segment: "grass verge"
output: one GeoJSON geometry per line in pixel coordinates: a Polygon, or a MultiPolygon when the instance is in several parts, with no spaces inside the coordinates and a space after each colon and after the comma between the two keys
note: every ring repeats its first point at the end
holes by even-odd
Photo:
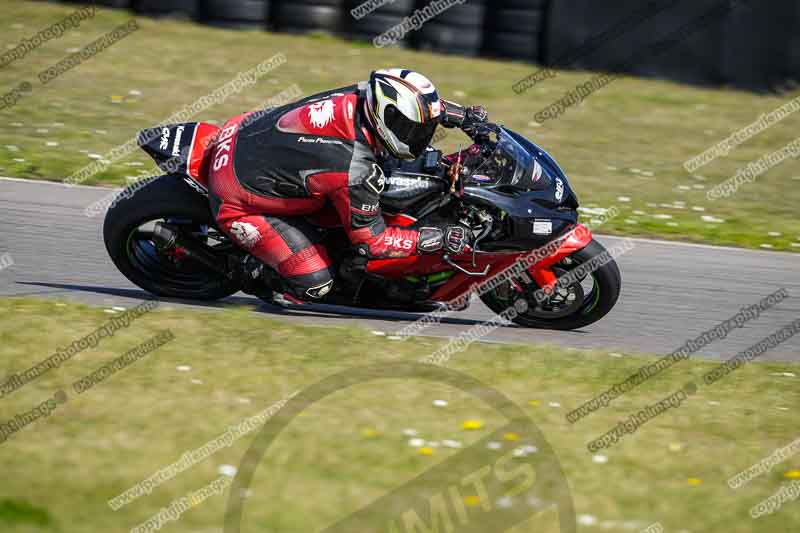
{"type": "MultiPolygon", "coordinates": [[[[444,343],[430,338],[393,341],[356,328],[305,327],[267,319],[242,308],[216,312],[176,312],[164,306],[134,321],[131,325],[0,400],[3,422],[64,390],[69,398],[47,418],[37,420],[0,444],[0,464],[5,476],[0,492],[0,531],[93,533],[130,530],[175,500],[212,482],[225,465],[238,465],[254,434],[242,438],[114,513],[106,501],[223,433],[229,427],[331,374],[363,365],[418,360],[444,343]],[[166,329],[176,338],[79,396],[72,383],[166,329]]],[[[637,370],[648,358],[541,346],[472,345],[446,365],[503,392],[526,412],[550,442],[563,468],[582,524],[578,531],[638,531],[657,521],[668,531],[750,533],[798,530],[800,517],[791,501],[773,515],[753,521],[747,512],[800,470],[800,456],[791,458],[737,491],[728,488],[727,479],[797,438],[798,379],[773,375],[790,369],[782,364],[750,364],[657,418],[595,457],[585,446],[632,413],[662,399],[713,365],[689,359],[572,426],[564,414],[637,370]]],[[[388,379],[343,390],[314,405],[291,423],[261,463],[246,509],[245,531],[318,531],[459,452],[440,444],[452,440],[468,446],[505,424],[503,418],[476,399],[444,385],[412,380],[388,379]],[[408,428],[425,441],[423,449],[409,445],[408,428]],[[477,429],[463,429],[467,420],[480,421],[477,429]]],[[[0,358],[2,375],[21,372],[120,314],[76,304],[27,299],[0,299],[0,358]]],[[[189,510],[165,531],[220,532],[228,492],[189,510]]],[[[508,435],[499,443],[505,451],[524,444],[508,435]]],[[[527,505],[520,497],[513,505],[527,505]]]]}

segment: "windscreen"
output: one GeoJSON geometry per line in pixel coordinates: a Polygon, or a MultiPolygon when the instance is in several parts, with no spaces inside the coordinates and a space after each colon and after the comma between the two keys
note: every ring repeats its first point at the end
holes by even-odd
{"type": "Polygon", "coordinates": [[[517,142],[506,130],[500,129],[494,151],[479,164],[472,173],[472,181],[480,183],[495,185],[505,185],[527,190],[534,190],[544,188],[549,185],[549,181],[542,168],[528,150],[517,142]]]}

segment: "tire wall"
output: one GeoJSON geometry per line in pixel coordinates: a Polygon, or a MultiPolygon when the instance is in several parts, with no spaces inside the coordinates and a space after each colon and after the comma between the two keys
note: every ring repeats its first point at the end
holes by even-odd
{"type": "Polygon", "coordinates": [[[135,13],[143,15],[159,17],[164,16],[175,16],[185,18],[197,19],[199,17],[200,5],[200,0],[134,0],[130,3],[135,13]]]}
{"type": "Polygon", "coordinates": [[[292,33],[323,32],[335,34],[341,34],[345,26],[345,12],[346,0],[297,0],[285,1],[273,0],[270,13],[271,26],[277,30],[292,33]]]}
{"type": "MultiPolygon", "coordinates": [[[[493,0],[470,0],[465,3],[451,7],[444,12],[427,22],[411,36],[411,40],[416,48],[446,54],[454,54],[466,56],[476,56],[482,51],[484,40],[484,23],[489,4],[493,0]]],[[[417,9],[424,9],[430,2],[418,2],[417,9]]]]}
{"type": "MultiPolygon", "coordinates": [[[[715,86],[728,85],[758,91],[773,90],[791,76],[791,43],[800,30],[797,0],[774,0],[767,2],[748,1],[736,8],[734,0],[657,0],[647,3],[634,0],[618,0],[602,5],[590,0],[552,0],[549,10],[545,64],[551,66],[622,72],[695,84],[715,86]],[[608,38],[598,38],[607,32],[608,38]]],[[[795,65],[794,78],[798,71],[795,65]]]]}
{"type": "Polygon", "coordinates": [[[726,45],[722,61],[722,68],[726,75],[726,81],[735,86],[755,91],[780,89],[786,86],[788,80],[800,81],[800,2],[796,0],[772,0],[768,2],[753,3],[753,9],[738,11],[732,18],[727,28],[726,45]]]}
{"type": "Polygon", "coordinates": [[[96,5],[131,9],[137,14],[156,17],[173,16],[198,20],[216,26],[235,28],[263,28],[292,33],[324,32],[367,42],[408,20],[423,20],[421,27],[409,29],[401,39],[385,39],[384,43],[440,53],[508,59],[556,67],[619,72],[707,86],[731,86],[759,92],[786,88],[790,80],[800,83],[800,0],[616,0],[607,3],[596,0],[467,0],[460,4],[450,0],[357,0],[95,0],[96,5]],[[435,3],[447,5],[445,10],[431,19],[420,16],[435,3]]]}
{"type": "MultiPolygon", "coordinates": [[[[358,8],[364,4],[364,0],[347,0],[345,16],[345,30],[348,37],[358,41],[372,42],[377,36],[402,23],[405,18],[412,15],[416,7],[416,0],[395,0],[391,3],[387,3],[370,12],[366,13],[358,8]]],[[[405,39],[396,44],[402,47],[408,46],[408,41],[405,39]]]]}
{"type": "Polygon", "coordinates": [[[214,26],[236,28],[265,28],[269,19],[271,4],[270,0],[201,0],[201,18],[206,22],[214,26]]]}
{"type": "Polygon", "coordinates": [[[550,0],[494,0],[486,12],[485,25],[484,54],[491,57],[506,58],[532,62],[540,62],[545,48],[545,34],[547,15],[547,8],[550,0]]]}

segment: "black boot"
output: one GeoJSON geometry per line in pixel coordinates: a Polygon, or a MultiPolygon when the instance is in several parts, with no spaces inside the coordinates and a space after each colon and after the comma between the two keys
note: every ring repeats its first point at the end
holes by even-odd
{"type": "Polygon", "coordinates": [[[254,257],[249,255],[241,262],[241,272],[240,272],[242,287],[242,291],[266,301],[271,301],[273,296],[273,291],[270,285],[266,266],[254,257]]]}

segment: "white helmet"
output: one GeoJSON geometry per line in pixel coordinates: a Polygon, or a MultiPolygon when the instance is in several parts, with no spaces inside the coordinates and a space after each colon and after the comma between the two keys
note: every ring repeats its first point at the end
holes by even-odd
{"type": "Polygon", "coordinates": [[[366,99],[368,119],[389,152],[396,157],[402,159],[414,159],[420,156],[430,143],[441,119],[443,105],[433,84],[428,78],[414,71],[402,69],[388,69],[372,72],[367,90],[366,99]]]}

